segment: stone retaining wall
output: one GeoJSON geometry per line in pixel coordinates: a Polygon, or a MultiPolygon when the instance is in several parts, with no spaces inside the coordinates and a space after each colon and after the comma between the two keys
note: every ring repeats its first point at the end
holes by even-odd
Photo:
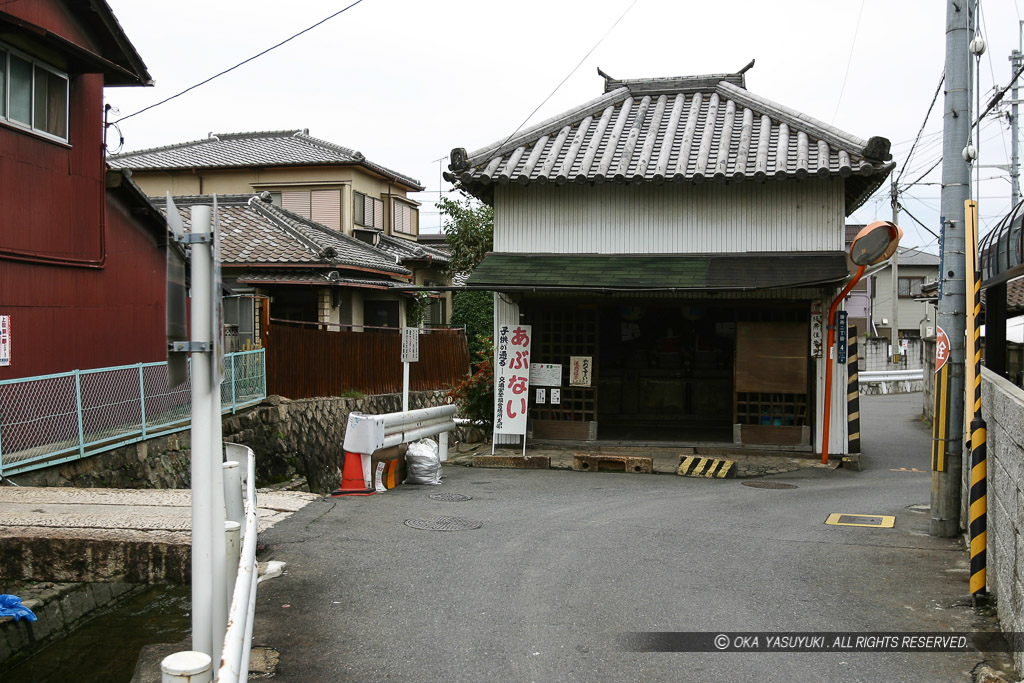
{"type": "Polygon", "coordinates": [[[77,627],[96,610],[113,605],[147,588],[143,584],[117,583],[45,583],[23,583],[0,587],[0,591],[17,595],[22,598],[22,604],[36,615],[37,621],[33,622],[23,619],[15,622],[12,617],[0,617],[0,672],[6,669],[77,627]]]}
{"type": "MultiPolygon", "coordinates": [[[[256,453],[257,484],[263,486],[302,476],[306,478],[310,491],[326,494],[340,486],[343,462],[342,444],[349,413],[355,411],[373,414],[397,412],[401,410],[401,394],[387,394],[352,398],[329,397],[295,400],[272,396],[255,406],[235,414],[224,415],[222,423],[224,440],[248,445],[256,453]]],[[[189,448],[190,436],[188,430],[123,447],[87,458],[10,477],[17,485],[128,488],[188,488],[190,476],[189,448]]],[[[410,392],[410,410],[441,405],[445,402],[445,391],[410,392]]]]}
{"type": "MultiPolygon", "coordinates": [[[[987,526],[987,581],[989,592],[996,596],[999,620],[1004,633],[1024,633],[1024,492],[1024,459],[1020,456],[1024,448],[1024,390],[984,368],[982,386],[984,416],[987,422],[987,497],[988,503],[987,526]]],[[[1017,670],[1024,670],[1024,652],[1019,650],[1013,654],[1017,670]]],[[[964,509],[969,491],[966,485],[963,492],[964,509]]],[[[964,516],[961,525],[966,527],[970,519],[964,516]]],[[[965,456],[965,470],[969,468],[969,457],[965,456]]]]}

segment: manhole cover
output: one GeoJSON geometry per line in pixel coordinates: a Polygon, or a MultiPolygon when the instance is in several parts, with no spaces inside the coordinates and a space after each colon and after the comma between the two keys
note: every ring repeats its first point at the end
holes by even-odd
{"type": "Polygon", "coordinates": [[[429,498],[436,500],[452,502],[459,502],[471,500],[473,497],[466,495],[457,493],[441,492],[443,493],[430,494],[429,498]]]}
{"type": "Polygon", "coordinates": [[[742,482],[743,485],[756,488],[771,489],[794,489],[798,487],[795,485],[777,482],[756,480],[754,481],[748,481],[742,482]]]}
{"type": "Polygon", "coordinates": [[[482,526],[481,522],[461,518],[449,517],[439,517],[435,519],[415,519],[405,520],[405,524],[410,527],[421,530],[450,531],[468,530],[480,528],[482,526]]]}

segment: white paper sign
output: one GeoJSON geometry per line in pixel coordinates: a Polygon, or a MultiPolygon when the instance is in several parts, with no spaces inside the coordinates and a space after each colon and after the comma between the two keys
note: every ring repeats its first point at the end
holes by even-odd
{"type": "Polygon", "coordinates": [[[10,315],[0,315],[0,367],[11,366],[11,336],[10,315]]]}
{"type": "Polygon", "coordinates": [[[501,325],[495,347],[495,410],[494,433],[526,434],[530,367],[529,359],[532,325],[501,325]]]}
{"type": "Polygon", "coordinates": [[[378,492],[386,492],[387,489],[383,482],[383,473],[385,469],[385,464],[383,461],[379,461],[377,465],[375,476],[375,490],[378,492]]]}
{"type": "Polygon", "coordinates": [[[562,364],[536,363],[532,363],[530,369],[530,384],[536,386],[560,386],[561,382],[562,364]]]}
{"type": "Polygon", "coordinates": [[[560,405],[560,389],[556,388],[551,390],[551,405],[560,405]]]}
{"type": "Polygon", "coordinates": [[[587,387],[591,386],[592,378],[592,357],[588,356],[572,356],[570,364],[570,386],[578,386],[587,387]]]}
{"type": "Polygon", "coordinates": [[[540,405],[546,403],[546,390],[542,388],[538,388],[536,391],[536,404],[540,405]]]}
{"type": "Polygon", "coordinates": [[[419,342],[419,329],[414,327],[402,327],[402,334],[401,362],[405,363],[418,362],[419,342]]]}

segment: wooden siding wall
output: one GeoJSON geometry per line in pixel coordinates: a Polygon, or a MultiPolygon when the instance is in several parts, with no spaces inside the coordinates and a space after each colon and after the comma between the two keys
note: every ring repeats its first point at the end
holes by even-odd
{"type": "MultiPolygon", "coordinates": [[[[338,395],[353,390],[368,394],[398,393],[402,391],[401,336],[393,332],[340,332],[272,324],[267,345],[267,392],[295,399],[338,395]]],[[[443,332],[437,331],[420,336],[419,362],[410,364],[410,390],[417,391],[446,389],[469,373],[469,355],[465,333],[460,330],[443,332]]]]}
{"type": "Polygon", "coordinates": [[[99,263],[103,259],[102,246],[101,206],[104,199],[104,172],[102,153],[102,75],[80,75],[71,79],[69,93],[69,131],[70,147],[6,126],[0,126],[0,258],[5,254],[31,260],[66,260],[99,263]]]}
{"type": "Polygon", "coordinates": [[[43,265],[0,259],[0,314],[11,316],[12,340],[12,358],[10,367],[0,367],[0,380],[137,363],[166,360],[165,317],[165,250],[150,230],[140,227],[128,208],[108,193],[106,212],[107,263],[103,269],[43,265]]]}
{"type": "Polygon", "coordinates": [[[496,188],[494,252],[531,253],[712,253],[762,251],[840,251],[844,250],[844,199],[842,179],[810,179],[803,181],[689,185],[530,185],[504,185],[496,188]]]}

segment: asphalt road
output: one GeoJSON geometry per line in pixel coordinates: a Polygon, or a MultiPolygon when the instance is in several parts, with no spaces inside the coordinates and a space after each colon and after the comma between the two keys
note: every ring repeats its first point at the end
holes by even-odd
{"type": "Polygon", "coordinates": [[[984,655],[977,653],[745,653],[629,652],[622,645],[623,634],[650,631],[685,632],[813,631],[896,632],[972,631],[993,626],[968,606],[968,557],[960,541],[928,536],[930,431],[919,421],[921,394],[862,398],[865,472],[809,468],[770,479],[796,488],[759,490],[736,480],[717,481],[665,475],[496,470],[446,467],[442,486],[404,486],[380,495],[316,501],[263,536],[264,558],[288,561],[287,575],[260,584],[254,643],[280,650],[277,681],[807,681],[965,681],[984,655]],[[895,515],[895,527],[884,529],[825,525],[830,513],[895,515]],[[410,529],[405,520],[453,516],[481,522],[479,529],[444,532],[410,529]],[[439,491],[469,495],[469,502],[445,502],[428,498],[439,491]]]}

